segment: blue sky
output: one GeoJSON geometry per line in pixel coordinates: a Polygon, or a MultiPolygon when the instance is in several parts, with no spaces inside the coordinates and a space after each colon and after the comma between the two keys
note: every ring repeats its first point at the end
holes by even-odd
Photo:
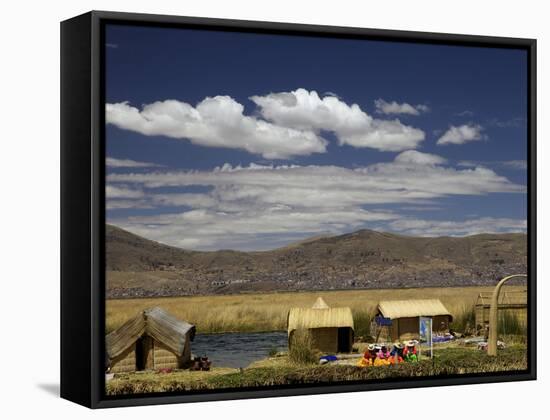
{"type": "Polygon", "coordinates": [[[485,232],[525,232],[526,226],[527,89],[526,51],[480,48],[173,29],[108,25],[106,32],[107,198],[107,221],[154,240],[190,249],[269,249],[311,236],[343,233],[365,228],[422,236],[460,236],[485,232]]]}

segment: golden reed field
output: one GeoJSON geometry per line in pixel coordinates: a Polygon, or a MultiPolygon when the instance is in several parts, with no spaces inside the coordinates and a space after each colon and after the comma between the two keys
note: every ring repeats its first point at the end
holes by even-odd
{"type": "MultiPolygon", "coordinates": [[[[418,299],[439,298],[456,319],[471,312],[479,293],[492,291],[492,287],[464,287],[462,288],[424,288],[299,292],[178,297],[106,300],[106,327],[107,333],[117,328],[140,311],[153,306],[160,306],[177,317],[196,325],[198,333],[268,331],[285,330],[288,310],[292,307],[310,307],[318,297],[322,296],[329,306],[351,306],[356,321],[370,319],[379,300],[418,299]]],[[[507,290],[524,289],[520,286],[507,286],[507,290]]]]}

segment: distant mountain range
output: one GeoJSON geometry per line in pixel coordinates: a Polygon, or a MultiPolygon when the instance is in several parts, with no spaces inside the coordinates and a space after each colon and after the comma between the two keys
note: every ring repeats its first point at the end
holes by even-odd
{"type": "Polygon", "coordinates": [[[225,250],[209,252],[184,250],[146,239],[114,226],[106,225],[107,297],[169,296],[203,294],[217,294],[262,291],[319,290],[365,288],[439,287],[495,284],[495,280],[507,274],[527,272],[527,239],[525,234],[482,234],[465,237],[412,237],[367,230],[337,236],[313,238],[270,251],[248,252],[225,250]]]}

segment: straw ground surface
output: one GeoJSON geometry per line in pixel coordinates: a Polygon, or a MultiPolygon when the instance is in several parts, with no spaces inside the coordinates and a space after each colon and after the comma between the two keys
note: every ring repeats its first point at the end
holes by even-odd
{"type": "Polygon", "coordinates": [[[335,365],[295,364],[288,356],[270,358],[257,362],[243,370],[218,368],[208,372],[175,371],[168,374],[149,372],[115,375],[115,378],[107,382],[106,391],[108,395],[116,395],[157,392],[182,392],[186,391],[237,388],[257,388],[278,386],[344,382],[349,381],[379,381],[384,379],[404,377],[442,377],[453,375],[525,370],[527,366],[527,357],[525,345],[515,345],[500,351],[497,357],[488,356],[485,352],[470,348],[455,346],[442,348],[435,351],[434,360],[424,359],[417,363],[404,363],[394,367],[386,366],[363,368],[352,365],[335,365]]]}

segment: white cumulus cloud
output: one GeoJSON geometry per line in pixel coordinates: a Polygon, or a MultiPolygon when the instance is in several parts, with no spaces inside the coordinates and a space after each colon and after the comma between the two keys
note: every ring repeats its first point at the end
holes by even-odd
{"type": "Polygon", "coordinates": [[[425,134],[422,130],[403,124],[398,120],[386,120],[376,119],[366,113],[356,104],[348,105],[337,97],[331,95],[321,98],[316,91],[308,91],[302,88],[289,92],[272,93],[262,96],[254,96],[250,98],[260,109],[260,113],[264,118],[282,126],[305,130],[334,132],[341,145],[345,144],[355,147],[366,147],[384,151],[399,151],[416,148],[425,138],[425,134]]]}
{"type": "Polygon", "coordinates": [[[458,144],[462,144],[473,141],[477,141],[482,140],[486,138],[482,133],[483,128],[480,125],[468,124],[457,126],[452,126],[438,139],[437,144],[439,145],[458,144]]]}
{"type": "Polygon", "coordinates": [[[259,154],[268,159],[282,159],[294,156],[325,152],[327,141],[311,131],[302,130],[276,125],[260,119],[242,114],[245,107],[228,96],[206,97],[195,107],[187,103],[175,100],[166,100],[144,105],[141,110],[132,106],[127,102],[106,104],[106,121],[120,128],[135,131],[148,136],[164,136],[180,139],[187,139],[193,143],[201,146],[243,149],[255,154],[259,154]]]}
{"type": "Polygon", "coordinates": [[[423,113],[429,112],[429,107],[425,105],[421,104],[416,105],[412,105],[408,103],[399,103],[395,101],[388,102],[380,98],[374,101],[377,113],[384,114],[404,114],[413,115],[417,116],[423,113]]]}

